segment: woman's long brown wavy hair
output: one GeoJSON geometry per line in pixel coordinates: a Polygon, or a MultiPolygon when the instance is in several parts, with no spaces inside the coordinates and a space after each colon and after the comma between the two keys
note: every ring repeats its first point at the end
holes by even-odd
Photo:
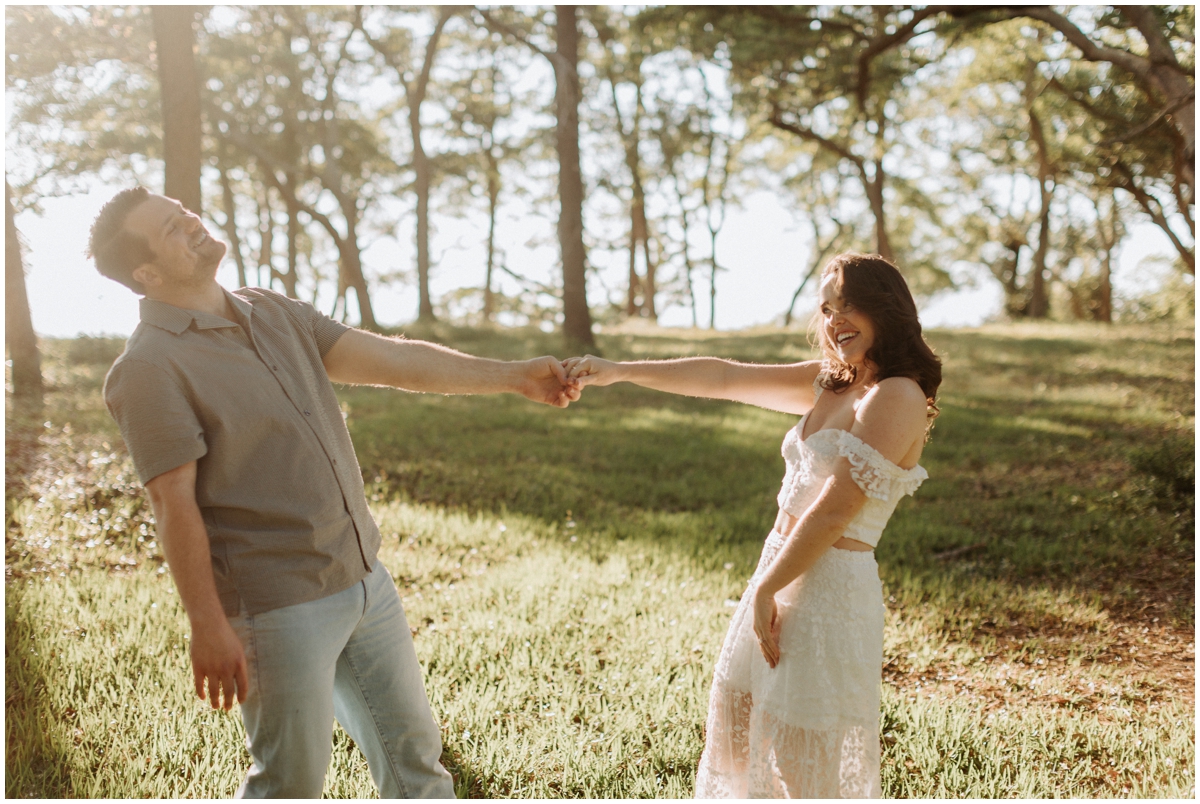
{"type": "MultiPolygon", "coordinates": [[[[942,378],[941,361],[924,339],[916,305],[906,282],[895,265],[878,255],[847,253],[834,257],[822,271],[822,282],[834,281],[844,301],[870,318],[875,330],[874,342],[864,357],[876,367],[876,381],[898,376],[911,378],[920,386],[926,397],[930,422],[938,415],[937,393],[942,378]]],[[[823,388],[837,392],[853,384],[857,376],[857,368],[838,359],[834,344],[829,341],[824,327],[819,324],[820,311],[815,320],[818,341],[825,362],[819,380],[823,388]]]]}

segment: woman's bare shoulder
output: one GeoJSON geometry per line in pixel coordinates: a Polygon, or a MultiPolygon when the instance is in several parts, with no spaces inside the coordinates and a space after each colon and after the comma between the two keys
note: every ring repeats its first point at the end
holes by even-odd
{"type": "Polygon", "coordinates": [[[909,377],[898,376],[885,379],[876,384],[870,395],[874,395],[881,401],[891,405],[919,405],[923,410],[927,403],[927,398],[917,381],[909,377]]]}
{"type": "Polygon", "coordinates": [[[923,440],[927,419],[927,400],[919,385],[912,379],[905,377],[893,377],[881,381],[864,396],[855,413],[855,421],[852,432],[884,454],[889,460],[899,464],[917,441],[923,440]]]}

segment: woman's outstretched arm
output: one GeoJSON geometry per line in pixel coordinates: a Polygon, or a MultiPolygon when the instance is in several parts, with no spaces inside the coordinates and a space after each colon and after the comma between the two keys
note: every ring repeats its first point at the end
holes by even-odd
{"type": "Polygon", "coordinates": [[[811,409],[814,401],[813,384],[820,367],[820,361],[772,365],[743,363],[714,357],[696,357],[649,361],[613,362],[589,355],[563,361],[570,379],[578,379],[582,386],[592,385],[603,386],[619,382],[629,382],[664,392],[690,396],[737,401],[781,412],[803,415],[811,409]]]}

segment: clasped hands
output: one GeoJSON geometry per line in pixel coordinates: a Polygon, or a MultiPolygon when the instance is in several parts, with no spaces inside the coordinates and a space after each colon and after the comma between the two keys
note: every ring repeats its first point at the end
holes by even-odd
{"type": "Polygon", "coordinates": [[[573,357],[561,361],[549,356],[538,358],[524,362],[524,384],[520,391],[530,399],[563,408],[580,398],[583,387],[591,385],[604,386],[620,380],[619,364],[589,355],[584,357],[573,357]]]}

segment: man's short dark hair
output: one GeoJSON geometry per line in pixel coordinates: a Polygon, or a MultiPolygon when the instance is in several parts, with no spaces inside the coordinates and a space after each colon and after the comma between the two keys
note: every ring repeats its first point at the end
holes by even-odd
{"type": "Polygon", "coordinates": [[[134,270],[143,264],[154,261],[156,256],[145,237],[127,230],[124,225],[129,214],[150,197],[150,191],[141,185],[120,192],[103,206],[91,227],[87,254],[94,260],[99,273],[124,285],[140,295],[145,295],[146,288],[132,276],[134,270]]]}

